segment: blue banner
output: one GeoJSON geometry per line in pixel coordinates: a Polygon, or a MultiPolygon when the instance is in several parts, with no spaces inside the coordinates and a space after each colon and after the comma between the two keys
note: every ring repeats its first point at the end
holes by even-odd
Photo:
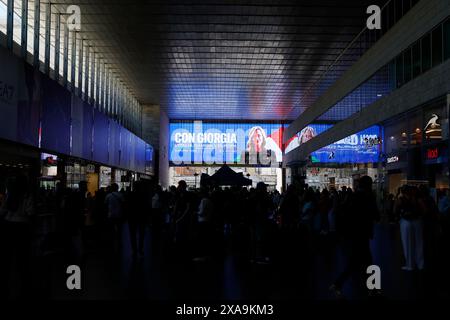
{"type": "MultiPolygon", "coordinates": [[[[314,163],[373,163],[378,162],[380,154],[382,150],[382,144],[381,137],[383,136],[381,127],[377,126],[373,126],[364,130],[316,151],[311,154],[311,161],[314,163]]],[[[329,124],[314,124],[305,128],[294,137],[287,142],[286,152],[290,152],[333,126],[329,124]]]]}

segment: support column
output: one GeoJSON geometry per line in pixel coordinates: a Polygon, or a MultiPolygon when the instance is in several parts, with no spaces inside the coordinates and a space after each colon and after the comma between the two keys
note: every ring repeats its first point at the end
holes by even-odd
{"type": "Polygon", "coordinates": [[[39,68],[39,45],[40,39],[39,35],[40,29],[40,0],[35,0],[35,6],[34,11],[35,9],[34,22],[34,36],[33,65],[38,68],[39,68]]]}
{"type": "Polygon", "coordinates": [[[7,37],[7,48],[10,50],[14,49],[13,48],[13,26],[14,20],[13,22],[14,6],[14,0],[8,0],[7,3],[7,29],[6,33],[7,37]]]}
{"type": "Polygon", "coordinates": [[[60,64],[60,39],[61,25],[60,27],[61,21],[61,15],[58,13],[57,15],[56,13],[55,30],[55,77],[54,77],[57,82],[59,82],[60,74],[59,76],[60,64]]]}
{"type": "Polygon", "coordinates": [[[27,54],[28,24],[28,0],[22,0],[22,10],[21,17],[22,15],[21,24],[21,57],[25,59],[27,58],[27,54]]]}
{"type": "Polygon", "coordinates": [[[45,50],[44,69],[44,73],[48,75],[49,75],[50,67],[50,51],[51,31],[51,6],[50,2],[46,4],[46,10],[45,15],[46,19],[45,26],[45,50]]]}
{"type": "Polygon", "coordinates": [[[90,57],[90,46],[86,46],[86,54],[85,59],[86,57],[85,65],[84,90],[84,97],[86,101],[88,101],[89,93],[89,75],[90,57]]]}
{"type": "Polygon", "coordinates": [[[96,76],[95,88],[96,88],[95,101],[95,105],[100,111],[100,104],[99,100],[100,96],[99,88],[100,74],[100,57],[97,57],[95,73],[96,73],[95,78],[96,76]]]}
{"type": "Polygon", "coordinates": [[[69,32],[68,28],[67,23],[64,23],[64,34],[63,53],[64,57],[63,68],[63,83],[65,87],[67,87],[68,81],[68,54],[69,36],[69,32]]]}
{"type": "Polygon", "coordinates": [[[91,72],[91,77],[90,86],[91,88],[90,93],[90,97],[89,101],[95,105],[95,75],[96,59],[95,52],[92,52],[91,67],[90,74],[91,72]]]}
{"type": "Polygon", "coordinates": [[[75,79],[76,79],[75,74],[76,58],[77,40],[77,32],[72,32],[72,36],[71,59],[71,82],[72,92],[75,92],[76,88],[75,79]]]}
{"type": "Polygon", "coordinates": [[[81,34],[80,35],[80,39],[78,55],[79,55],[78,68],[78,95],[81,99],[82,98],[83,92],[83,64],[84,60],[83,51],[84,51],[83,44],[83,40],[81,34]]]}

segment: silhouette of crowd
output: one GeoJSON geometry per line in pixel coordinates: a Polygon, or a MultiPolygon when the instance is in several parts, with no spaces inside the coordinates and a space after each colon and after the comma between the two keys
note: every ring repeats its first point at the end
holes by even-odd
{"type": "Polygon", "coordinates": [[[162,254],[172,259],[197,263],[219,260],[229,253],[256,265],[289,265],[294,257],[300,253],[305,265],[317,254],[327,257],[339,248],[345,258],[344,266],[336,272],[336,278],[330,285],[330,291],[339,298],[343,297],[343,286],[355,275],[359,286],[364,287],[367,267],[373,263],[370,242],[374,237],[374,225],[381,222],[382,213],[387,214],[389,223],[399,225],[404,256],[404,270],[432,268],[439,263],[439,259],[449,242],[449,214],[450,202],[447,192],[439,192],[437,204],[426,187],[403,186],[396,196],[389,196],[383,212],[379,212],[370,176],[361,177],[353,190],[349,188],[315,190],[305,184],[292,184],[281,194],[277,191],[269,192],[265,183],[258,183],[255,188],[206,186],[191,191],[184,180],[166,190],[148,181],[135,181],[132,189],[120,190],[116,183],[90,194],[87,190],[87,182],[81,182],[78,189],[73,190],[58,184],[54,190],[30,190],[26,177],[19,176],[8,179],[7,192],[1,203],[1,251],[5,261],[1,265],[1,285],[3,298],[11,295],[10,274],[15,273],[20,284],[19,295],[29,294],[31,260],[33,256],[43,256],[57,252],[63,254],[68,264],[80,264],[85,254],[97,250],[110,250],[112,254],[123,251],[125,246],[134,260],[149,254],[162,254]],[[125,229],[129,239],[125,239],[125,229]]]}

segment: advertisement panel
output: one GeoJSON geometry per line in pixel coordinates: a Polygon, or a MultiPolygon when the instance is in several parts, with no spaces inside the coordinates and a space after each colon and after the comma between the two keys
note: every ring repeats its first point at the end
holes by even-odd
{"type": "Polygon", "coordinates": [[[89,160],[93,160],[93,128],[94,118],[93,120],[94,111],[92,106],[85,101],[83,104],[83,145],[82,158],[89,160]]]}
{"type": "Polygon", "coordinates": [[[41,84],[42,74],[35,68],[21,60],[21,65],[23,65],[23,78],[19,87],[17,122],[17,141],[29,145],[38,146],[39,142],[39,134],[38,136],[39,128],[40,114],[41,92],[41,84]]]}
{"type": "Polygon", "coordinates": [[[22,68],[17,59],[9,52],[0,46],[0,112],[2,116],[0,118],[0,138],[17,141],[17,123],[18,119],[17,114],[17,108],[19,91],[19,87],[23,85],[19,80],[22,68]]]}
{"type": "MultiPolygon", "coordinates": [[[[383,137],[380,126],[373,126],[362,131],[345,138],[316,151],[311,154],[311,161],[314,163],[373,163],[378,162],[380,154],[382,150],[382,142],[381,137],[383,137]]],[[[305,128],[290,140],[287,142],[286,152],[290,152],[333,126],[329,124],[313,124],[305,128]]]]}
{"type": "Polygon", "coordinates": [[[131,151],[130,144],[131,143],[130,136],[130,132],[126,129],[122,127],[120,131],[120,150],[121,154],[120,163],[120,167],[125,168],[131,169],[130,166],[130,149],[131,151]]]}
{"type": "Polygon", "coordinates": [[[102,163],[108,163],[108,143],[109,125],[109,121],[108,117],[96,109],[95,108],[94,115],[94,131],[93,138],[94,136],[93,143],[93,160],[102,163]]]}
{"type": "Polygon", "coordinates": [[[40,97],[41,91],[41,73],[5,49],[0,47],[0,128],[0,138],[23,143],[29,145],[38,146],[39,136],[40,97]]]}
{"type": "Polygon", "coordinates": [[[229,123],[193,121],[187,121],[185,122],[176,122],[170,123],[169,159],[172,165],[197,164],[223,164],[270,165],[278,165],[282,160],[282,141],[283,125],[271,123],[229,123]],[[257,157],[252,158],[252,154],[257,154],[257,157]]]}
{"type": "Polygon", "coordinates": [[[110,119],[109,128],[109,164],[113,166],[119,166],[120,162],[120,152],[119,154],[120,146],[120,125],[114,120],[110,119]]]}
{"type": "Polygon", "coordinates": [[[71,132],[73,138],[71,148],[71,155],[82,158],[83,156],[83,145],[84,139],[82,139],[83,135],[83,125],[84,123],[83,118],[84,114],[83,105],[83,101],[73,93],[72,97],[71,108],[71,123],[72,127],[71,132]]]}
{"type": "Polygon", "coordinates": [[[153,147],[149,144],[146,143],[145,146],[145,173],[149,175],[153,175],[154,173],[153,155],[154,155],[153,147]]]}
{"type": "Polygon", "coordinates": [[[135,151],[135,170],[138,172],[144,173],[145,171],[145,142],[141,139],[137,137],[136,136],[135,151]]]}
{"type": "Polygon", "coordinates": [[[41,147],[50,150],[65,154],[70,154],[70,138],[71,116],[71,95],[68,90],[49,78],[43,77],[42,86],[43,84],[42,104],[41,127],[41,147]]]}
{"type": "Polygon", "coordinates": [[[129,154],[129,169],[133,171],[136,171],[136,150],[137,138],[134,134],[130,132],[129,134],[129,138],[130,140],[128,152],[129,154]]]}

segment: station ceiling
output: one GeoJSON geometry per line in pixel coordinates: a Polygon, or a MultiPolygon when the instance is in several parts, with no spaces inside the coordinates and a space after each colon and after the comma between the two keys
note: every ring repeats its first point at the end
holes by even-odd
{"type": "MultiPolygon", "coordinates": [[[[387,0],[298,0],[246,1],[200,0],[190,1],[64,0],[58,4],[62,9],[65,4],[80,4],[82,16],[81,36],[94,46],[121,77],[142,104],[159,105],[173,119],[293,120],[312,102],[301,99],[317,82],[328,68],[365,26],[367,17],[366,10],[369,5],[376,4],[382,6],[387,0]]],[[[355,61],[360,53],[351,50],[342,56],[339,68],[342,72],[355,61]]]]}

